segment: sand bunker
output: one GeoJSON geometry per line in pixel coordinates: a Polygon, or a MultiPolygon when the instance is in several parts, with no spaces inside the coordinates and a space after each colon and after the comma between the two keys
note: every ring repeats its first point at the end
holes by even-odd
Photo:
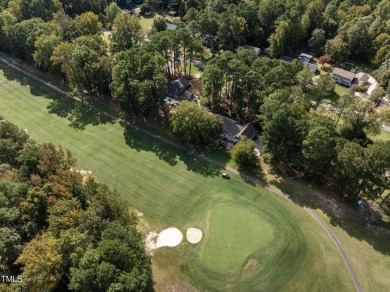
{"type": "Polygon", "coordinates": [[[187,239],[190,243],[195,244],[199,242],[201,240],[202,236],[202,231],[196,228],[188,228],[186,233],[187,239]]]}
{"type": "Polygon", "coordinates": [[[176,228],[172,227],[162,230],[157,239],[156,248],[157,248],[165,246],[173,247],[179,245],[183,238],[182,232],[176,228]]]}

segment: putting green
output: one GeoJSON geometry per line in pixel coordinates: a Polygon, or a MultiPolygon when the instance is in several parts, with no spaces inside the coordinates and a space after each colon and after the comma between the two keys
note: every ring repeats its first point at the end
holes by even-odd
{"type": "Polygon", "coordinates": [[[222,272],[228,271],[238,267],[243,264],[247,257],[255,251],[267,246],[274,237],[273,227],[266,219],[259,215],[248,211],[248,209],[235,205],[224,205],[215,208],[212,212],[209,224],[209,233],[208,240],[202,255],[203,262],[213,271],[222,272]]]}

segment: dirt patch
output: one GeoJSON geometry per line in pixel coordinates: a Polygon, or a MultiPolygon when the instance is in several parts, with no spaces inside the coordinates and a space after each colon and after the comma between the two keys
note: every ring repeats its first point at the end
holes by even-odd
{"type": "Polygon", "coordinates": [[[145,239],[145,241],[146,251],[151,254],[153,254],[153,251],[157,248],[156,245],[155,239],[158,235],[158,233],[157,233],[153,231],[153,232],[148,233],[145,239]]]}
{"type": "Polygon", "coordinates": [[[193,286],[187,282],[179,281],[175,281],[169,280],[162,284],[159,290],[165,292],[179,292],[183,291],[188,292],[195,292],[202,291],[197,288],[193,286]]]}
{"type": "Polygon", "coordinates": [[[190,80],[189,82],[191,86],[189,90],[191,92],[196,95],[201,96],[202,96],[202,83],[200,79],[192,79],[194,80],[190,80]]]}
{"type": "Polygon", "coordinates": [[[254,259],[250,259],[245,266],[243,270],[244,273],[248,273],[252,271],[257,267],[259,266],[259,262],[258,261],[254,259]]]}
{"type": "Polygon", "coordinates": [[[69,170],[74,171],[80,173],[83,177],[83,183],[85,183],[85,182],[88,178],[92,176],[92,171],[84,170],[79,170],[72,168],[69,170]]]}
{"type": "Polygon", "coordinates": [[[142,217],[145,215],[141,212],[137,210],[135,210],[137,216],[141,218],[142,217]]]}

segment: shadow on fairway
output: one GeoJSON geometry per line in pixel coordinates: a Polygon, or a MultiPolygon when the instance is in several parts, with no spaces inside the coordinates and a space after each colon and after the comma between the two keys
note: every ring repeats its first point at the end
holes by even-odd
{"type": "Polygon", "coordinates": [[[61,117],[66,118],[70,121],[69,126],[76,129],[81,130],[85,129],[86,126],[91,125],[95,126],[101,124],[106,124],[108,123],[113,124],[114,122],[112,119],[79,102],[70,99],[66,97],[54,98],[47,107],[50,114],[55,114],[61,117]]]}
{"type": "Polygon", "coordinates": [[[349,236],[353,237],[361,241],[365,241],[377,251],[385,255],[390,255],[390,246],[388,243],[390,240],[389,226],[383,226],[383,224],[371,225],[369,228],[361,215],[358,208],[354,204],[342,201],[342,199],[333,194],[329,194],[319,185],[312,182],[300,181],[292,183],[292,178],[283,177],[287,174],[281,174],[278,181],[274,180],[270,182],[286,193],[290,194],[305,206],[314,209],[318,209],[325,213],[330,219],[330,223],[334,226],[338,226],[347,232],[349,236]]]}
{"type": "Polygon", "coordinates": [[[50,102],[47,108],[50,113],[69,120],[69,126],[76,129],[81,130],[85,129],[86,126],[113,123],[112,119],[109,118],[80,103],[52,90],[46,86],[29,77],[2,63],[0,63],[0,68],[3,72],[5,77],[9,80],[19,82],[21,85],[30,87],[30,93],[35,96],[43,97],[50,100],[50,102]]]}
{"type": "Polygon", "coordinates": [[[207,162],[200,158],[194,155],[187,153],[183,150],[176,149],[169,145],[156,139],[149,137],[144,134],[139,132],[132,128],[128,127],[124,127],[124,137],[127,145],[131,148],[137,151],[143,151],[152,152],[161,160],[165,162],[171,166],[175,166],[179,161],[183,162],[186,166],[188,171],[191,171],[202,175],[206,177],[211,177],[220,176],[221,172],[221,168],[211,163],[207,162]]]}

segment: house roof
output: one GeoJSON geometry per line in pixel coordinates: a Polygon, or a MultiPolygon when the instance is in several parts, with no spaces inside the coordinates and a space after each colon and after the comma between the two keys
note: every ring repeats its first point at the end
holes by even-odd
{"type": "Polygon", "coordinates": [[[281,56],[279,59],[284,61],[291,62],[295,60],[296,59],[286,56],[281,56]]]}
{"type": "Polygon", "coordinates": [[[179,27],[175,24],[170,23],[166,22],[167,30],[177,30],[178,28],[179,27]]]}
{"type": "Polygon", "coordinates": [[[191,100],[193,96],[193,94],[186,90],[179,95],[177,97],[178,100],[191,100]]]}
{"type": "Polygon", "coordinates": [[[313,57],[314,56],[304,53],[302,53],[301,52],[300,57],[305,58],[307,58],[312,59],[313,57]]]}
{"type": "Polygon", "coordinates": [[[244,125],[242,130],[240,134],[242,136],[244,135],[251,139],[253,139],[257,133],[255,128],[253,124],[251,123],[246,123],[248,124],[244,125]]]}
{"type": "Polygon", "coordinates": [[[311,58],[306,57],[302,56],[301,56],[297,58],[299,59],[298,60],[305,64],[309,63],[311,59],[311,58]]]}
{"type": "Polygon", "coordinates": [[[357,78],[359,82],[367,82],[369,80],[369,76],[365,73],[363,72],[359,72],[361,73],[356,74],[356,78],[357,78]]]}
{"type": "Polygon", "coordinates": [[[172,82],[168,83],[167,94],[168,96],[176,98],[180,98],[179,97],[186,89],[190,87],[190,85],[187,79],[183,78],[181,78],[172,82]]]}
{"type": "Polygon", "coordinates": [[[305,65],[314,73],[316,72],[318,67],[317,66],[317,65],[310,63],[304,63],[304,65],[305,65]]]}
{"type": "Polygon", "coordinates": [[[248,45],[244,45],[243,47],[248,50],[254,51],[256,54],[259,54],[261,50],[260,48],[254,46],[248,45]]]}
{"type": "Polygon", "coordinates": [[[231,119],[224,116],[219,115],[220,118],[223,124],[223,130],[224,134],[226,134],[232,137],[236,137],[238,138],[244,135],[251,139],[253,139],[256,134],[256,130],[252,123],[248,123],[244,125],[241,125],[237,122],[231,119]]]}
{"type": "Polygon", "coordinates": [[[190,86],[189,81],[185,78],[181,77],[183,78],[180,78],[174,82],[177,82],[180,87],[180,88],[185,89],[189,88],[190,86]]]}
{"type": "Polygon", "coordinates": [[[239,134],[241,131],[242,130],[239,124],[235,121],[231,119],[224,116],[219,115],[220,118],[223,124],[223,132],[228,135],[232,137],[233,137],[239,134]]]}
{"type": "Polygon", "coordinates": [[[355,74],[353,73],[340,68],[335,68],[333,72],[333,74],[337,75],[352,81],[355,77],[355,74]]]}
{"type": "Polygon", "coordinates": [[[176,98],[178,96],[183,92],[178,84],[174,82],[170,82],[172,83],[168,83],[167,94],[168,96],[176,98]]]}

